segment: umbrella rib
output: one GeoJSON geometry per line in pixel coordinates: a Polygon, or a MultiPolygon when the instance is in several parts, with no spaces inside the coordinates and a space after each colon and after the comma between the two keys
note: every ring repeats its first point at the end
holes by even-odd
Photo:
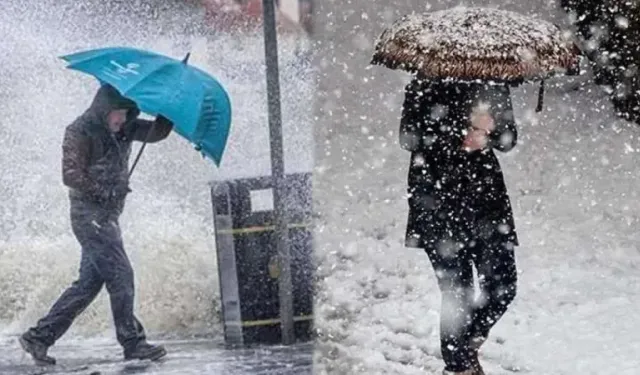
{"type": "Polygon", "coordinates": [[[176,64],[179,64],[179,62],[166,62],[159,66],[148,74],[147,74],[136,81],[130,85],[130,87],[122,92],[120,93],[124,96],[127,96],[128,93],[139,85],[146,80],[150,79],[153,75],[158,73],[158,72],[168,68],[176,67],[176,64]]]}
{"type": "Polygon", "coordinates": [[[71,65],[79,64],[96,58],[96,54],[99,52],[101,53],[100,57],[110,56],[110,55],[122,53],[122,50],[126,50],[132,52],[156,58],[163,58],[171,60],[179,61],[172,58],[157,54],[157,53],[141,50],[136,49],[128,47],[113,47],[97,50],[91,51],[91,53],[81,52],[60,57],[64,60],[70,62],[69,58],[79,54],[86,54],[86,57],[78,60],[74,60],[71,65]]]}

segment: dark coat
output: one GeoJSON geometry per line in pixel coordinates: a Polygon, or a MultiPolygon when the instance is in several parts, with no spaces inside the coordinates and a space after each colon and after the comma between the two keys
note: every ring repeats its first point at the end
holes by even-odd
{"type": "Polygon", "coordinates": [[[508,153],[517,143],[517,133],[508,86],[492,86],[481,84],[427,82],[414,79],[406,88],[399,136],[401,147],[412,152],[408,176],[409,214],[405,246],[423,248],[436,245],[449,244],[460,246],[472,244],[476,240],[506,242],[518,245],[511,205],[500,166],[493,149],[508,153]],[[469,116],[473,107],[481,101],[490,104],[490,111],[497,128],[490,134],[489,146],[484,150],[469,152],[462,150],[464,133],[469,126],[469,116]]]}
{"type": "Polygon", "coordinates": [[[121,96],[112,86],[104,85],[98,91],[90,107],[65,129],[63,144],[62,167],[63,183],[70,188],[70,196],[73,207],[97,205],[103,208],[122,210],[129,182],[128,172],[130,155],[133,141],[146,141],[152,143],[165,139],[171,132],[173,125],[169,120],[159,116],[155,122],[137,119],[140,111],[134,102],[121,96]],[[128,109],[127,121],[120,133],[113,133],[108,129],[106,119],[109,112],[117,109],[128,109]],[[114,189],[119,193],[113,196],[114,189]]]}

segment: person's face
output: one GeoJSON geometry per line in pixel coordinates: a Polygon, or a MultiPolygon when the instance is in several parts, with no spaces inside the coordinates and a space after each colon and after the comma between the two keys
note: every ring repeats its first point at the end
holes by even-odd
{"type": "Polygon", "coordinates": [[[110,112],[107,117],[108,128],[113,132],[119,132],[122,128],[126,121],[127,117],[127,109],[120,109],[118,110],[114,110],[110,112]]]}

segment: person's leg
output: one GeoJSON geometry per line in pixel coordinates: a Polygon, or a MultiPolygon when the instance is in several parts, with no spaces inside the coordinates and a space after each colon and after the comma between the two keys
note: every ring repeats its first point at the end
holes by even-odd
{"type": "Polygon", "coordinates": [[[40,364],[55,364],[55,359],[47,356],[48,347],[52,346],[69,328],[77,316],[84,311],[95,298],[103,286],[103,281],[87,255],[87,251],[83,247],[78,279],[68,288],[63,293],[53,305],[47,315],[38,321],[36,326],[31,328],[21,336],[20,343],[24,350],[31,354],[35,361],[40,364]]]}
{"type": "Polygon", "coordinates": [[[104,280],[109,293],[112,313],[118,341],[124,349],[125,358],[143,358],[156,359],[167,354],[162,346],[153,346],[146,343],[146,336],[143,326],[134,314],[134,273],[123,244],[120,228],[116,218],[112,217],[99,224],[90,236],[96,250],[93,254],[92,260],[104,280]]]}
{"type": "Polygon", "coordinates": [[[484,243],[478,243],[472,250],[472,257],[477,270],[480,288],[480,298],[476,306],[473,316],[473,321],[470,331],[469,344],[471,364],[477,375],[485,375],[479,360],[479,350],[488,337],[491,329],[503,315],[515,297],[517,280],[517,272],[513,245],[509,243],[497,243],[491,246],[484,243]]]}
{"type": "Polygon", "coordinates": [[[468,341],[470,326],[472,322],[472,307],[474,291],[472,265],[465,248],[451,256],[450,252],[444,252],[437,246],[425,249],[433,266],[440,290],[442,299],[440,325],[441,350],[445,366],[445,370],[453,373],[462,372],[470,369],[468,341]]]}
{"type": "Polygon", "coordinates": [[[107,218],[98,222],[90,232],[84,234],[86,239],[92,246],[91,260],[103,279],[110,297],[111,308],[115,325],[117,340],[124,347],[134,346],[139,339],[138,334],[138,324],[133,314],[134,300],[134,277],[133,270],[123,247],[120,229],[116,220],[107,218]]]}
{"type": "Polygon", "coordinates": [[[473,323],[471,332],[472,338],[481,343],[487,338],[492,328],[504,314],[516,296],[517,282],[517,269],[515,259],[514,246],[510,243],[497,243],[493,244],[482,244],[476,253],[474,259],[477,269],[481,296],[474,314],[473,323]]]}
{"type": "Polygon", "coordinates": [[[68,330],[72,323],[79,314],[84,311],[95,298],[100,291],[103,285],[103,281],[87,258],[83,249],[79,278],[68,288],[63,293],[53,305],[47,315],[38,321],[37,325],[28,331],[30,338],[37,340],[48,346],[52,345],[68,330]]]}

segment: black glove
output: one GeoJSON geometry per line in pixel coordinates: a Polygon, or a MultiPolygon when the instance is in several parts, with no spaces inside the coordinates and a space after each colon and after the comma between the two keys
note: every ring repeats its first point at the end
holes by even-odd
{"type": "Polygon", "coordinates": [[[159,124],[165,126],[173,126],[173,122],[171,120],[164,116],[160,114],[159,113],[156,117],[155,121],[159,124]]]}

